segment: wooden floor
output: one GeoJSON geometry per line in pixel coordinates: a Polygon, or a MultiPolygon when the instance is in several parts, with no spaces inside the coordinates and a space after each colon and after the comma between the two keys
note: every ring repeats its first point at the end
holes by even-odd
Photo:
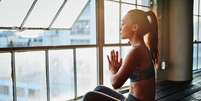
{"type": "MultiPolygon", "coordinates": [[[[165,81],[159,82],[156,87],[156,101],[201,101],[201,71],[199,72],[193,73],[193,80],[190,82],[179,82],[165,81]]],[[[128,90],[123,90],[125,91],[121,91],[120,93],[124,93],[125,95],[128,94],[128,90]]],[[[78,101],[82,101],[82,99],[78,99],[80,100],[76,100],[78,101]]]]}
{"type": "Polygon", "coordinates": [[[201,72],[198,72],[193,74],[193,80],[190,82],[176,82],[164,81],[157,84],[157,88],[156,93],[157,91],[156,97],[157,101],[201,101],[201,72]]]}

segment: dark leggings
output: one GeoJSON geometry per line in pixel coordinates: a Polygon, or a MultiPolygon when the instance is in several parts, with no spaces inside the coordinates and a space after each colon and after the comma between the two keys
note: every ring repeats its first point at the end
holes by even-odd
{"type": "Polygon", "coordinates": [[[127,98],[126,98],[121,94],[107,87],[103,86],[98,86],[93,90],[95,91],[89,92],[84,96],[84,97],[83,101],[116,101],[120,100],[121,101],[141,101],[139,100],[135,97],[133,95],[129,94],[127,98]]]}

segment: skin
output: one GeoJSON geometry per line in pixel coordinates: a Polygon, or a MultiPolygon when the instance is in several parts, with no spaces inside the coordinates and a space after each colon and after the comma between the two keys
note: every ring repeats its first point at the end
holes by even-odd
{"type": "MultiPolygon", "coordinates": [[[[122,63],[122,58],[120,58],[117,51],[112,50],[110,54],[110,56],[107,56],[109,64],[109,69],[112,75],[111,78],[112,85],[115,89],[119,88],[126,82],[129,77],[129,75],[134,72],[136,68],[142,70],[149,68],[153,66],[152,61],[150,57],[150,53],[149,53],[147,45],[145,44],[144,37],[141,33],[140,35],[139,28],[140,28],[138,24],[132,23],[131,19],[130,19],[128,13],[123,19],[122,25],[121,28],[121,35],[122,39],[128,39],[132,47],[133,45],[133,47],[126,57],[124,61],[122,63]]],[[[154,77],[152,78],[138,81],[130,84],[130,93],[134,96],[142,101],[154,101],[155,93],[155,79],[154,77]]]]}

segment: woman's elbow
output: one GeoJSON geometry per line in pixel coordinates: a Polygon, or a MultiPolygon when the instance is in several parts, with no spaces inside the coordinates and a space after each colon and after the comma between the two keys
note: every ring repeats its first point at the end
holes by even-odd
{"type": "Polygon", "coordinates": [[[120,82],[118,82],[114,80],[112,80],[112,85],[114,89],[117,89],[121,87],[121,86],[120,82]]]}

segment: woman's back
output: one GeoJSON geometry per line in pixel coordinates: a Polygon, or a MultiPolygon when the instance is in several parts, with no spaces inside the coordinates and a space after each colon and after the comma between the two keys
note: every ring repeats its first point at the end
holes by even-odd
{"type": "MultiPolygon", "coordinates": [[[[153,74],[151,77],[144,79],[134,82],[131,82],[131,87],[130,91],[133,96],[135,96],[141,100],[146,101],[154,101],[155,95],[155,77],[153,74]]],[[[147,70],[151,70],[151,68],[154,72],[154,65],[153,65],[150,53],[145,45],[141,45],[143,46],[140,46],[133,50],[131,51],[135,51],[136,49],[140,50],[137,52],[141,52],[139,54],[140,58],[139,56],[140,62],[139,60],[139,65],[135,70],[143,71],[147,70]]],[[[141,74],[139,75],[143,75],[145,74],[141,74]]],[[[151,72],[146,72],[149,73],[151,72]]],[[[135,72],[134,70],[133,72],[135,72]]]]}

